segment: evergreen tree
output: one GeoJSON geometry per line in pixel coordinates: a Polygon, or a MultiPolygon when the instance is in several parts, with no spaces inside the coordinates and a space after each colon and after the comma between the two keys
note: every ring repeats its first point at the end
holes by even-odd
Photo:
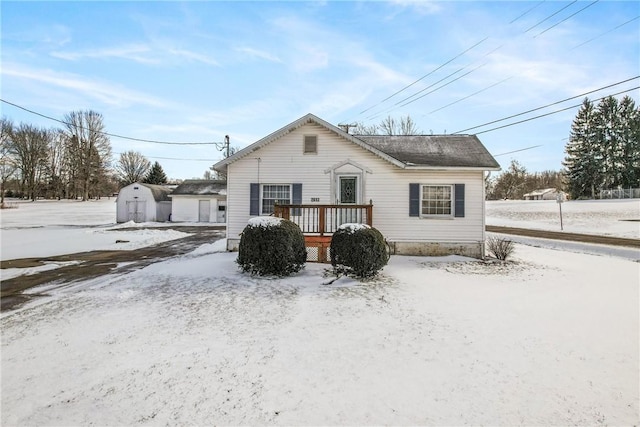
{"type": "Polygon", "coordinates": [[[635,107],[635,103],[631,97],[625,96],[621,101],[619,105],[621,131],[619,137],[623,142],[622,155],[622,165],[621,180],[620,184],[623,188],[640,187],[640,108],[635,107]]]}
{"type": "Polygon", "coordinates": [[[586,97],[572,124],[569,141],[565,148],[566,156],[563,164],[566,169],[569,191],[573,199],[588,197],[595,198],[595,189],[600,187],[602,182],[602,151],[597,140],[596,113],[592,103],[586,97]]]}
{"type": "Polygon", "coordinates": [[[168,181],[167,177],[162,168],[160,164],[156,161],[152,166],[144,180],[144,183],[153,184],[164,184],[168,181]]]}

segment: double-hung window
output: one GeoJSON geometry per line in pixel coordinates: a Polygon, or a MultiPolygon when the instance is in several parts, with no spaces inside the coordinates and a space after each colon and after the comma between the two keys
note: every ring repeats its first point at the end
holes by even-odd
{"type": "Polygon", "coordinates": [[[421,188],[421,216],[452,216],[453,198],[453,185],[423,185],[421,188]]]}
{"type": "Polygon", "coordinates": [[[262,186],[262,206],[261,215],[271,215],[274,211],[274,206],[276,203],[281,204],[291,204],[291,185],[285,184],[279,184],[275,185],[271,184],[266,184],[262,186]]]}

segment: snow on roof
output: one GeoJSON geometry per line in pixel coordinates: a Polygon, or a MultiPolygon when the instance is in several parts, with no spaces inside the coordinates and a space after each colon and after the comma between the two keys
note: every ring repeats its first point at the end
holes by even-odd
{"type": "Polygon", "coordinates": [[[185,180],[173,191],[172,195],[222,195],[226,194],[226,181],[208,180],[185,180]]]}
{"type": "Polygon", "coordinates": [[[265,227],[265,228],[273,226],[278,226],[284,218],[269,216],[260,216],[249,219],[248,225],[252,227],[265,227]]]}

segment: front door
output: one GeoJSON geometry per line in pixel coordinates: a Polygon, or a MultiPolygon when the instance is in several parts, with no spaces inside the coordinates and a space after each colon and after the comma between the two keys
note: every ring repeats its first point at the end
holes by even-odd
{"type": "Polygon", "coordinates": [[[210,200],[199,200],[199,214],[198,221],[201,222],[209,222],[210,220],[210,200]]]}
{"type": "MultiPolygon", "coordinates": [[[[344,175],[342,176],[338,176],[338,186],[337,184],[338,193],[337,197],[339,205],[352,205],[359,204],[360,193],[359,182],[359,177],[355,175],[344,175]]],[[[360,221],[359,209],[345,207],[337,211],[337,226],[346,223],[359,223],[360,221]]]]}

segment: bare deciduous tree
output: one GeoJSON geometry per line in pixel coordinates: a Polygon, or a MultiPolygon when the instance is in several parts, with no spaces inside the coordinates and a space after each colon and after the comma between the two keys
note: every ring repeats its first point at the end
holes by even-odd
{"type": "Polygon", "coordinates": [[[64,118],[71,168],[75,174],[76,191],[78,189],[83,200],[88,200],[91,192],[99,182],[99,177],[106,169],[110,162],[111,154],[111,146],[109,138],[104,132],[104,125],[102,115],[94,111],[75,111],[67,114],[64,118]]]}
{"type": "Polygon", "coordinates": [[[390,116],[388,116],[381,120],[380,124],[366,125],[359,122],[353,129],[353,134],[358,135],[417,135],[421,133],[420,131],[411,117],[408,115],[405,117],[401,117],[398,120],[390,116]]]}
{"type": "Polygon", "coordinates": [[[137,182],[142,182],[149,171],[151,167],[149,160],[140,153],[133,151],[126,151],[128,152],[121,153],[119,159],[114,168],[117,176],[121,184],[125,186],[137,182]]]}
{"type": "Polygon", "coordinates": [[[14,126],[12,121],[4,117],[0,121],[0,205],[4,205],[5,187],[8,180],[12,177],[16,170],[17,166],[15,159],[12,153],[12,135],[14,130],[14,126]]]}
{"type": "Polygon", "coordinates": [[[15,157],[17,167],[21,173],[21,181],[22,191],[32,200],[36,200],[41,186],[42,180],[47,166],[49,141],[51,133],[45,129],[38,128],[34,126],[26,124],[22,124],[15,129],[12,135],[11,151],[15,157]]]}

